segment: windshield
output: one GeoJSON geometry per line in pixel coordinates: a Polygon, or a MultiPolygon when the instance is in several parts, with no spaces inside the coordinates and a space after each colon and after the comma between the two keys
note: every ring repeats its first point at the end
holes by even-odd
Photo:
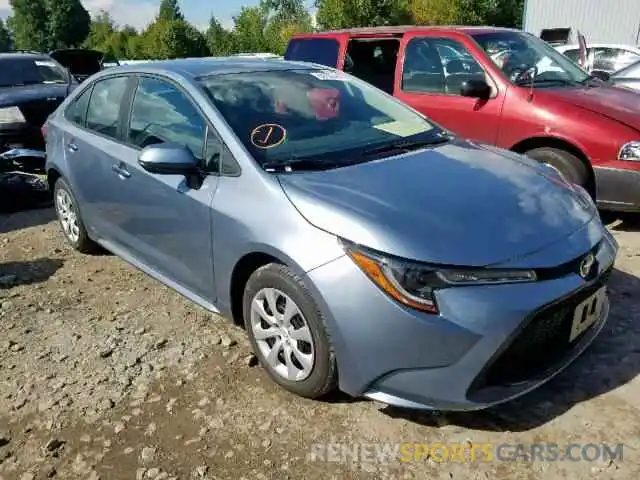
{"type": "Polygon", "coordinates": [[[263,71],[217,75],[201,80],[206,92],[239,138],[262,167],[284,164],[296,160],[313,158],[317,162],[324,162],[336,167],[360,161],[364,152],[400,141],[414,141],[441,131],[417,113],[363,81],[332,69],[263,71]]]}
{"type": "Polygon", "coordinates": [[[636,61],[636,62],[616,72],[611,76],[614,78],[640,78],[640,61],[636,61]]]}
{"type": "Polygon", "coordinates": [[[574,62],[544,41],[528,33],[512,31],[497,31],[495,32],[472,35],[474,39],[484,50],[498,67],[502,69],[511,82],[517,85],[530,86],[532,82],[534,86],[555,86],[559,84],[576,84],[585,82],[590,76],[574,62]]]}
{"type": "Polygon", "coordinates": [[[47,58],[39,58],[16,57],[0,59],[0,87],[6,87],[37,84],[43,84],[68,83],[68,78],[66,72],[61,66],[52,60],[47,58]]]}

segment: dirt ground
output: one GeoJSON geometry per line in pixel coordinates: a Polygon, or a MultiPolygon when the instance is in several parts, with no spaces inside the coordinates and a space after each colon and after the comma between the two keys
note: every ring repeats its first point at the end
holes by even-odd
{"type": "Polygon", "coordinates": [[[401,411],[377,403],[338,396],[329,402],[307,401],[285,393],[269,381],[251,356],[242,331],[211,315],[112,255],[84,256],[67,248],[50,209],[0,216],[0,480],[50,478],[73,479],[354,479],[365,478],[429,479],[640,478],[640,219],[632,217],[610,225],[622,247],[611,284],[612,312],[608,325],[593,346],[560,377],[532,394],[504,406],[484,412],[452,415],[401,411]],[[374,455],[313,457],[320,444],[340,444],[352,449],[362,445],[398,444],[403,442],[469,446],[489,443],[493,445],[570,444],[624,444],[624,458],[571,461],[485,460],[443,461],[433,456],[409,462],[374,455]]]}

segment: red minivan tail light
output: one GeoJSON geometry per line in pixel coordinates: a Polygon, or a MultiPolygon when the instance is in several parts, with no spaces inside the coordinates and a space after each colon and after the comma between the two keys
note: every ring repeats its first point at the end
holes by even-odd
{"type": "Polygon", "coordinates": [[[46,139],[47,130],[47,126],[46,123],[42,125],[41,129],[42,137],[46,139]]]}

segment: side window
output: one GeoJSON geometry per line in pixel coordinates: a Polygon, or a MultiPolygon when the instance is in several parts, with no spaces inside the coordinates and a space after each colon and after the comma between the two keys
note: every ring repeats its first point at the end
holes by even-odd
{"type": "Polygon", "coordinates": [[[565,51],[564,52],[565,57],[566,56],[573,61],[573,62],[578,63],[579,59],[579,49],[570,49],[565,51]]]}
{"type": "Polygon", "coordinates": [[[407,45],[405,55],[402,79],[402,90],[409,92],[434,93],[453,95],[459,95],[463,82],[473,79],[486,80],[486,74],[480,65],[462,45],[456,41],[444,38],[413,38],[407,45]]]}
{"type": "Polygon", "coordinates": [[[67,120],[80,126],[84,126],[87,109],[92,90],[92,87],[89,87],[77,97],[73,101],[65,111],[65,116],[67,120]]]}
{"type": "Polygon", "coordinates": [[[289,42],[284,58],[288,60],[318,63],[324,65],[335,68],[338,64],[339,44],[337,40],[329,38],[310,38],[306,39],[294,39],[289,42]]]}
{"type": "Polygon", "coordinates": [[[165,81],[153,78],[141,77],[134,97],[128,134],[128,142],[136,147],[143,148],[158,143],[173,142],[181,144],[189,148],[200,161],[205,162],[204,151],[206,123],[199,111],[192,103],[186,94],[173,85],[165,81]]]}
{"type": "Polygon", "coordinates": [[[240,173],[240,169],[233,156],[228,150],[216,132],[207,126],[207,134],[205,148],[205,153],[203,167],[206,171],[229,176],[234,176],[240,173]]]}
{"type": "Polygon", "coordinates": [[[609,71],[615,71],[631,63],[632,63],[634,54],[624,49],[601,47],[599,48],[594,48],[594,52],[593,69],[609,71]]]}
{"type": "Polygon", "coordinates": [[[398,39],[367,40],[354,39],[349,42],[347,49],[344,68],[345,71],[367,82],[388,93],[393,93],[396,62],[400,43],[398,39]]]}
{"type": "Polygon", "coordinates": [[[120,105],[127,88],[128,81],[128,77],[115,77],[100,81],[95,84],[91,95],[87,112],[86,123],[87,128],[108,137],[117,138],[120,112],[120,105]]]}

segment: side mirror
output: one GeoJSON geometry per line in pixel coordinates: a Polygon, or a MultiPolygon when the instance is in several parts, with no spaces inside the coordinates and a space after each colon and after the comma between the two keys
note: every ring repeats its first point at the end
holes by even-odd
{"type": "Polygon", "coordinates": [[[483,99],[485,100],[491,98],[492,89],[486,81],[478,79],[471,79],[462,83],[461,88],[460,94],[465,97],[469,97],[483,99]]]}
{"type": "Polygon", "coordinates": [[[197,172],[198,168],[198,161],[193,154],[187,147],[174,143],[169,142],[151,145],[143,149],[138,158],[138,162],[147,172],[158,174],[170,174],[185,175],[197,172]]]}
{"type": "Polygon", "coordinates": [[[609,73],[605,71],[601,70],[593,70],[590,72],[592,76],[601,80],[605,82],[609,81],[611,77],[609,73]]]}

